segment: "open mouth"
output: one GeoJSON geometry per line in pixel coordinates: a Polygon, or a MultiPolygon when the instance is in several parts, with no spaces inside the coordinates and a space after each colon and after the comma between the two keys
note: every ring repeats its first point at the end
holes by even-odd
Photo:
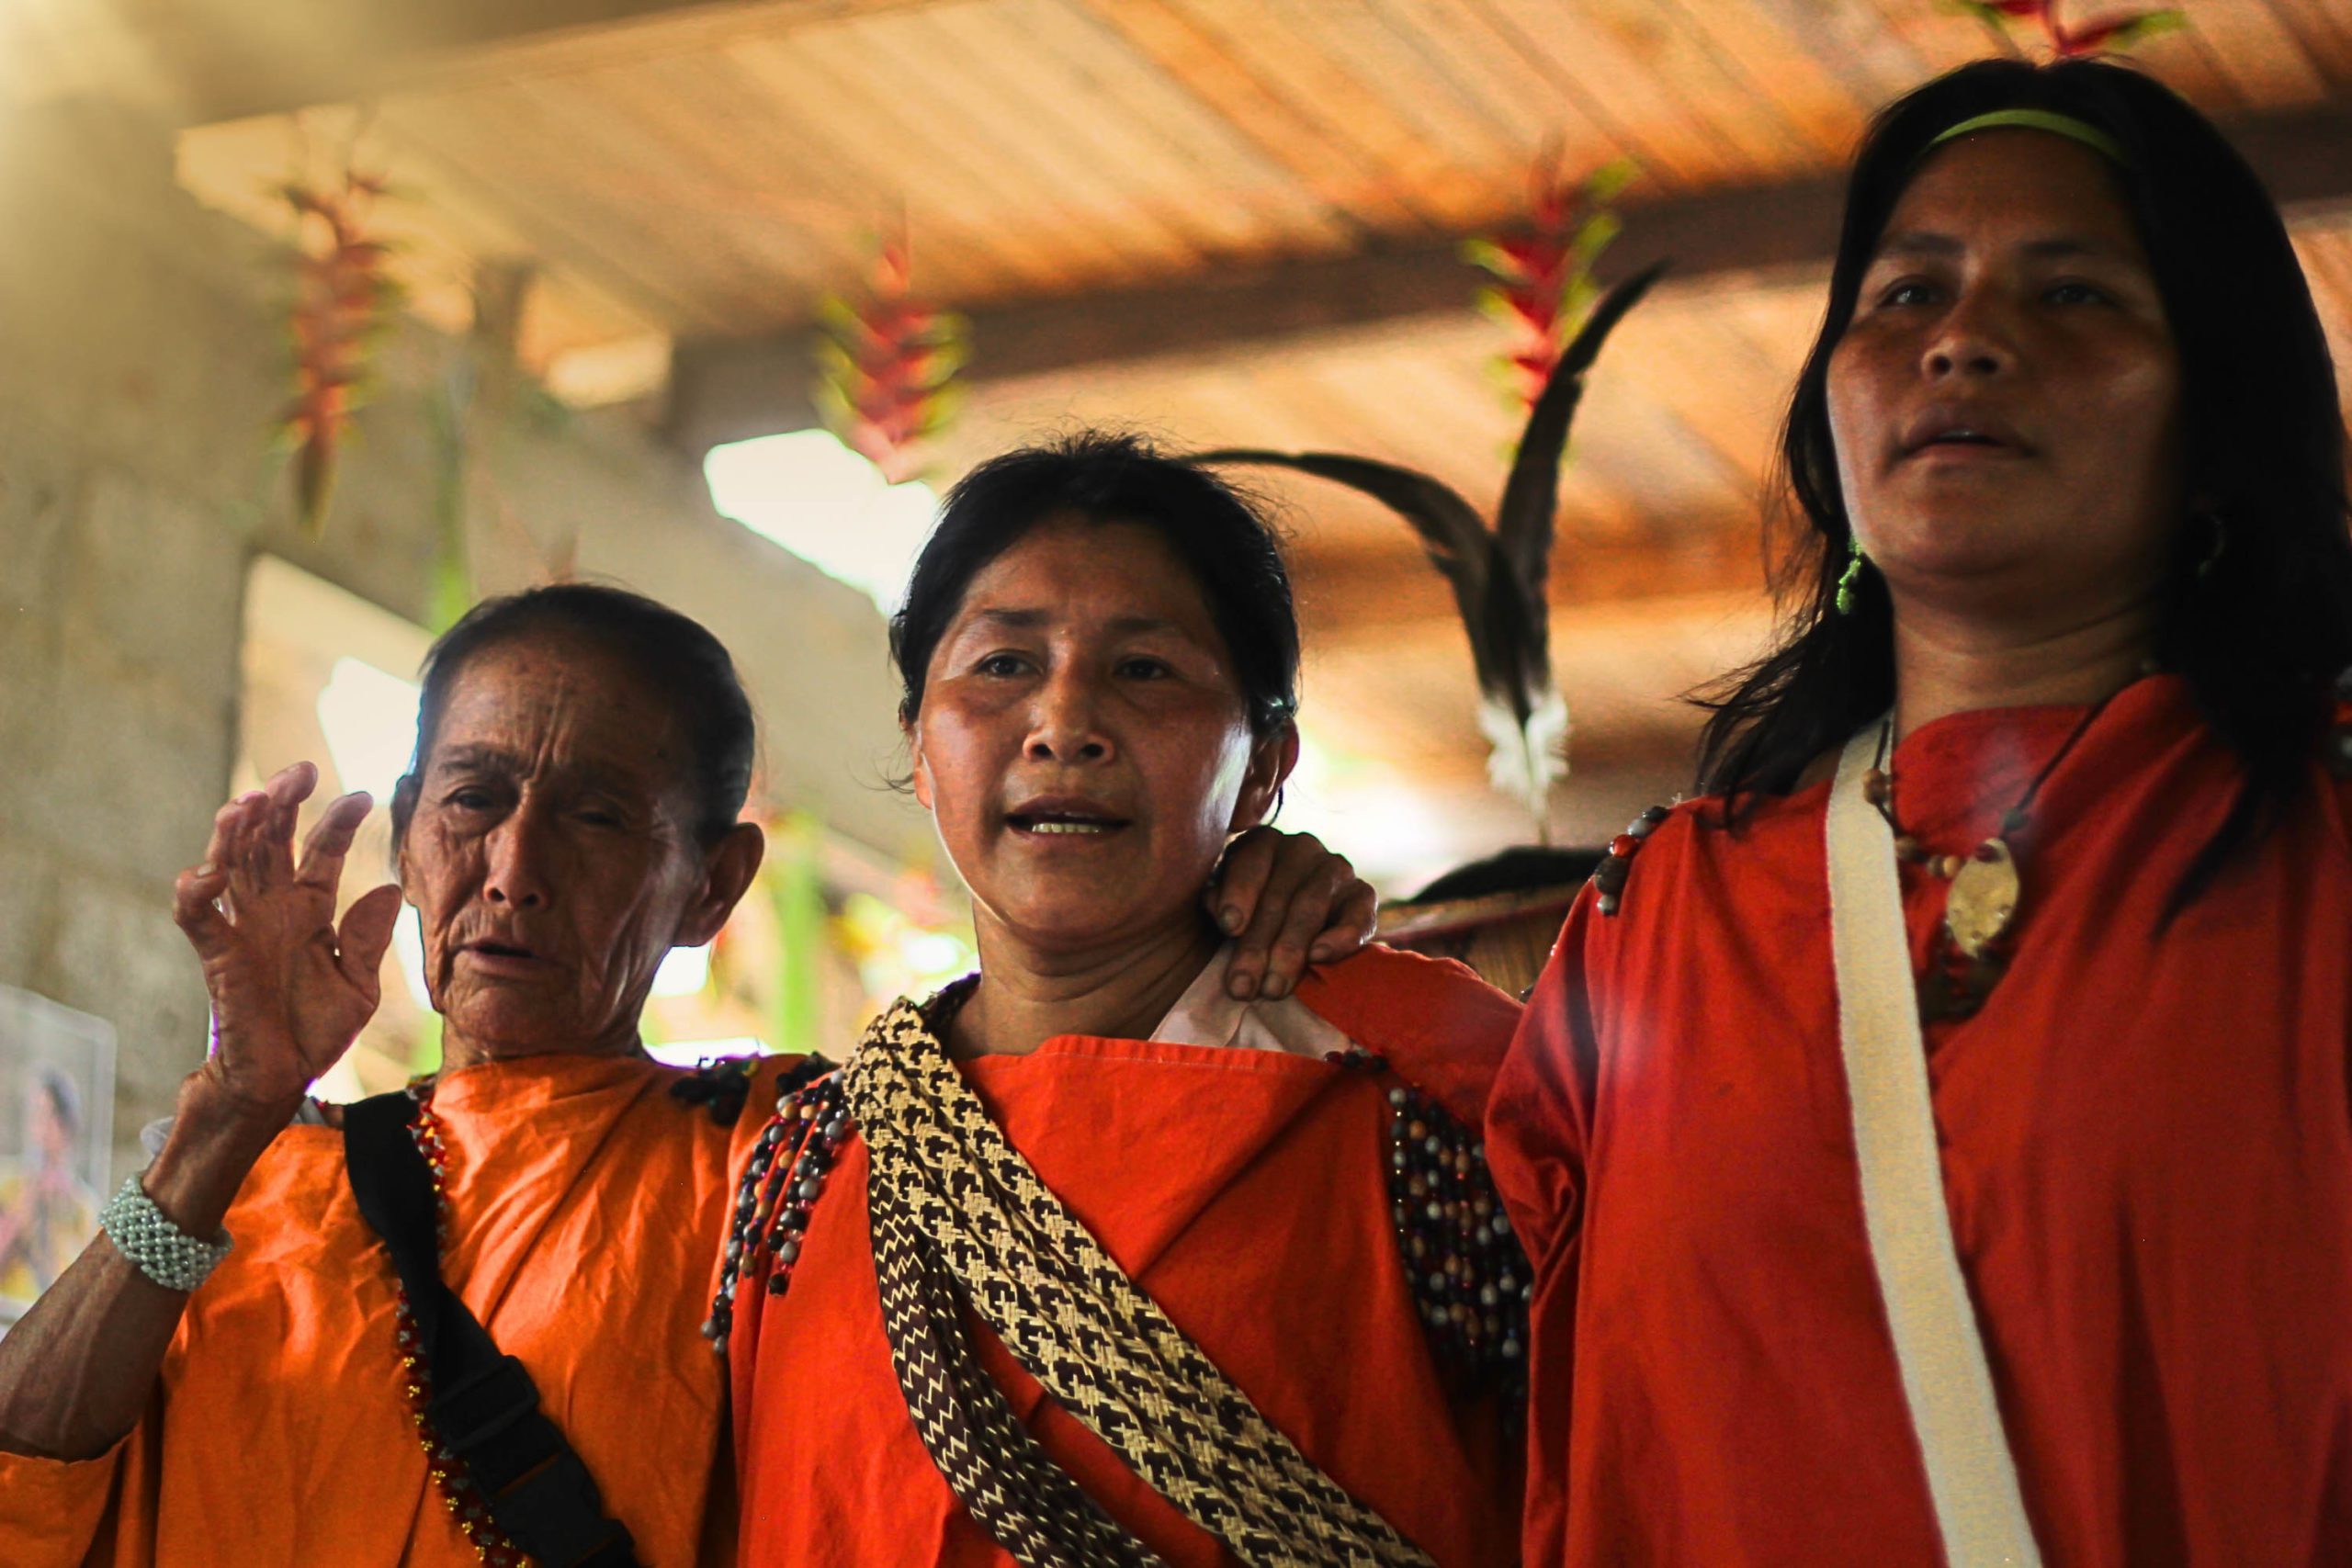
{"type": "Polygon", "coordinates": [[[1087,814],[1053,811],[1007,814],[1007,824],[1016,832],[1035,836],[1097,837],[1114,833],[1128,825],[1125,819],[1087,814]]]}
{"type": "Polygon", "coordinates": [[[2029,449],[2012,427],[1991,412],[1946,406],[1924,409],[1905,430],[1901,452],[1907,457],[1941,452],[2022,455],[2029,449]]]}
{"type": "Polygon", "coordinates": [[[530,949],[515,944],[488,940],[482,940],[465,944],[463,951],[487,958],[508,961],[526,962],[537,961],[540,956],[530,949]]]}
{"type": "Polygon", "coordinates": [[[1929,468],[2001,464],[2026,456],[2024,449],[2014,442],[1977,430],[1962,428],[1940,433],[1913,445],[1905,454],[1905,460],[1916,460],[1929,468]]]}

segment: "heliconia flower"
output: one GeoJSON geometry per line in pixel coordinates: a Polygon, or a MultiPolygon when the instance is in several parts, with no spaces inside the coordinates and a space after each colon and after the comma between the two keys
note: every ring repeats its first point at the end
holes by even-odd
{"type": "Polygon", "coordinates": [[[280,194],[296,214],[298,226],[294,299],[288,324],[294,349],[295,398],[280,417],[280,433],[294,447],[293,469],[297,514],[305,533],[319,534],[332,499],[342,440],[368,382],[367,354],[389,325],[401,292],[385,270],[392,250],[364,231],[368,209],[386,187],[381,177],[345,170],[339,188],[323,189],[297,183],[283,186],[280,194]]]}
{"type": "Polygon", "coordinates": [[[1622,226],[1609,206],[1637,172],[1629,160],[1615,161],[1575,181],[1562,176],[1556,146],[1541,152],[1532,166],[1528,217],[1510,231],[1474,238],[1463,246],[1463,256],[1496,279],[1476,295],[1477,309],[1510,330],[1517,342],[1494,361],[1513,405],[1523,412],[1533,407],[1566,347],[1600,295],[1592,278],[1593,264],[1622,226]]]}
{"type": "Polygon", "coordinates": [[[2057,0],[1953,0],[1959,9],[1979,17],[1999,30],[2009,21],[2030,21],[2041,27],[2056,59],[2072,59],[2122,49],[2152,37],[2186,27],[2186,17],[2180,10],[2168,8],[2115,17],[2077,28],[2070,28],[2057,16],[2057,0]]]}
{"type": "Polygon", "coordinates": [[[833,295],[820,301],[817,402],[829,429],[879,468],[893,484],[914,476],[922,468],[920,446],[951,419],[960,400],[951,381],[967,358],[963,319],[921,304],[911,295],[910,254],[903,239],[881,243],[864,299],[854,301],[833,295]]]}

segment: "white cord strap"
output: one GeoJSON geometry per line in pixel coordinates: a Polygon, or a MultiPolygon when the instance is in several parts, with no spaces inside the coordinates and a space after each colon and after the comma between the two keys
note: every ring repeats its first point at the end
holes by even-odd
{"type": "Polygon", "coordinates": [[[1935,1513],[1950,1568],[2035,1568],[2040,1563],[1992,1385],[1986,1356],[1955,1248],[1942,1181],[1927,1065],[1891,829],[1864,794],[1864,776],[1873,765],[1881,727],[1874,722],[1853,739],[1840,759],[1826,811],[1826,844],[1832,936],[1843,1058],[1851,1105],[1866,1225],[1912,1421],[1924,1458],[1935,1513]]]}

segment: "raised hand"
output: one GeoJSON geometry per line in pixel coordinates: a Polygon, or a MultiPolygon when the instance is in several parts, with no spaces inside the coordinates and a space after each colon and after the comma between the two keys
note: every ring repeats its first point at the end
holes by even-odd
{"type": "Polygon", "coordinates": [[[1227,976],[1227,991],[1237,998],[1285,996],[1309,963],[1329,962],[1352,953],[1372,939],[1375,927],[1379,896],[1345,857],[1329,850],[1313,834],[1291,834],[1260,825],[1246,831],[1229,846],[1206,896],[1212,918],[1237,943],[1227,976]]]}
{"type": "Polygon", "coordinates": [[[291,847],[299,807],[317,785],[316,768],[300,761],[274,775],[266,787],[230,801],[217,815],[205,861],[176,879],[175,917],[200,959],[216,1023],[218,1048],[201,1071],[229,1103],[262,1121],[279,1124],[297,1109],[308,1086],[345,1054],[379,1003],[380,964],[400,911],[400,891],[387,884],[355,900],[337,928],[334,908],[345,856],[371,804],[365,792],[331,801],[310,833],[298,865],[291,847]]]}

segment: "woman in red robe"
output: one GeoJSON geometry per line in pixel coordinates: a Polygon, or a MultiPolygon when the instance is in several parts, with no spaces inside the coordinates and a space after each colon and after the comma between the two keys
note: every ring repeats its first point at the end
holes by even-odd
{"type": "Polygon", "coordinates": [[[2160,85],[2112,65],[1973,65],[1921,88],[1882,116],[1858,160],[1824,328],[1797,386],[1785,451],[1814,556],[1784,642],[1722,691],[1705,744],[1703,797],[1636,821],[1572,913],[1496,1089],[1487,1146],[1533,1267],[1531,1470],[1524,1549],[1531,1563],[2316,1563],[2352,1560],[2352,792],[2335,677],[2352,658],[2352,575],[2337,389],[2311,298],[2275,208],[2220,135],[2160,85]]]}
{"type": "Polygon", "coordinates": [[[1516,1308],[1524,1268],[1486,1179],[1475,1128],[1519,1010],[1461,967],[1377,949],[1246,1002],[1228,994],[1227,949],[1194,893],[1227,834],[1270,811],[1294,761],[1297,634],[1282,558],[1265,525],[1215,477],[1122,439],[1091,436],[985,464],[954,491],[892,629],[916,792],[974,897],[980,973],[926,1004],[903,1001],[877,1022],[842,1072],[785,1098],[746,1178],[711,1330],[731,1359],[744,1561],[752,1564],[1498,1563],[1513,1554],[1519,1487],[1509,1421],[1523,1353],[1516,1308]]]}

